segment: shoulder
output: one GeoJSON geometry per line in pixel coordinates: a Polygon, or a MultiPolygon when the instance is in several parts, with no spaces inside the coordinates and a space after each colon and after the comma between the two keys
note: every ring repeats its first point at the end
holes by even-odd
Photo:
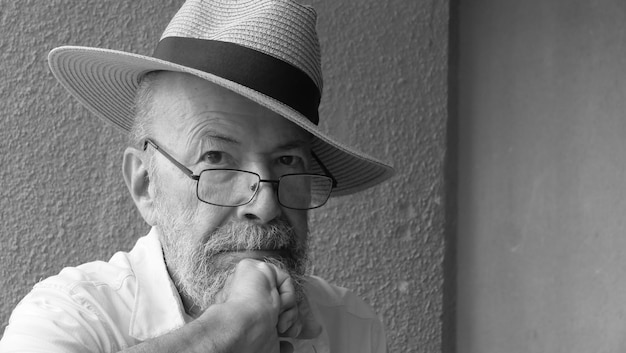
{"type": "Polygon", "coordinates": [[[55,304],[64,308],[61,312],[71,313],[72,309],[89,312],[93,315],[116,312],[120,308],[125,308],[132,304],[136,287],[136,279],[126,253],[120,253],[114,255],[109,262],[99,261],[90,262],[74,267],[66,267],[56,275],[47,278],[36,284],[28,295],[16,306],[16,313],[23,307],[41,311],[54,310],[55,304]]]}
{"type": "Polygon", "coordinates": [[[97,296],[113,292],[121,293],[129,290],[133,291],[134,274],[128,258],[128,254],[120,252],[115,254],[109,262],[100,261],[96,261],[83,264],[76,267],[66,267],[58,274],[50,277],[36,284],[33,289],[33,293],[39,290],[54,290],[59,291],[71,296],[89,293],[97,296]]]}
{"type": "Polygon", "coordinates": [[[331,284],[317,276],[309,276],[304,285],[305,291],[313,312],[324,328],[323,339],[328,346],[328,351],[355,352],[365,353],[386,352],[386,339],[382,321],[372,307],[348,289],[331,284]]]}
{"type": "Polygon", "coordinates": [[[364,318],[368,318],[377,319],[378,317],[370,305],[365,302],[354,293],[346,288],[334,285],[319,277],[315,276],[308,276],[304,285],[309,301],[314,302],[319,306],[340,308],[348,313],[364,318]]]}
{"type": "Polygon", "coordinates": [[[128,326],[120,323],[128,322],[133,303],[136,281],[125,255],[121,253],[114,255],[110,262],[95,261],[75,267],[67,267],[58,274],[36,284],[28,295],[24,297],[11,314],[0,345],[1,349],[13,349],[34,350],[43,349],[50,352],[63,351],[115,351],[123,348],[128,326]]]}

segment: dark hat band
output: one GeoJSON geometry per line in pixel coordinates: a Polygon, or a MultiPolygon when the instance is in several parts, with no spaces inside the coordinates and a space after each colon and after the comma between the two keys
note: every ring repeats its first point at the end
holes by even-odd
{"type": "Polygon", "coordinates": [[[312,122],[317,125],[319,121],[318,109],[321,95],[319,90],[311,78],[303,71],[288,63],[253,49],[228,42],[180,37],[166,37],[160,41],[153,55],[156,58],[203,71],[229,80],[257,91],[275,99],[289,106],[299,112],[312,122]]]}

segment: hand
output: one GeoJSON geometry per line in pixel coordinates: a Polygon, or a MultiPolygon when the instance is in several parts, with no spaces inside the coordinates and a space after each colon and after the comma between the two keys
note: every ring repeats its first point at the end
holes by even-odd
{"type": "Polygon", "coordinates": [[[315,320],[306,299],[297,303],[293,281],[287,273],[267,263],[249,259],[244,259],[237,265],[234,273],[219,296],[221,302],[210,307],[196,320],[174,331],[124,350],[124,352],[147,353],[180,351],[185,352],[288,353],[293,352],[293,347],[288,341],[279,342],[279,336],[298,338],[315,338],[321,331],[321,327],[315,320]]]}
{"type": "MultiPolygon", "coordinates": [[[[316,338],[321,333],[322,329],[321,325],[316,321],[314,316],[311,311],[307,298],[303,298],[302,301],[298,304],[297,308],[293,307],[279,315],[279,322],[278,326],[279,330],[279,336],[303,339],[309,339],[316,338]],[[297,315],[299,319],[294,320],[290,317],[293,315],[297,315]],[[290,327],[288,322],[293,322],[290,327]]],[[[280,340],[280,353],[290,353],[294,352],[294,347],[290,342],[280,340]]]]}
{"type": "Polygon", "coordinates": [[[303,339],[309,339],[316,338],[321,333],[322,327],[316,320],[312,312],[307,298],[304,298],[296,305],[286,308],[280,314],[277,328],[280,337],[287,337],[303,339]]]}
{"type": "MultiPolygon", "coordinates": [[[[278,352],[279,348],[279,342],[278,337],[305,338],[313,338],[318,336],[321,331],[321,327],[314,318],[306,298],[298,304],[293,280],[286,272],[271,264],[251,259],[244,259],[238,263],[235,272],[220,295],[224,305],[229,307],[237,317],[241,317],[245,327],[237,342],[243,345],[235,351],[278,352]]],[[[286,351],[294,348],[282,341],[280,347],[286,351]]]]}

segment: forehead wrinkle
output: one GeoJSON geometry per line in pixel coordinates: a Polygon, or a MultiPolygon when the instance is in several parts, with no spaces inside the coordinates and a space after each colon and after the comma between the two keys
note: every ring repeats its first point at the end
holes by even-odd
{"type": "Polygon", "coordinates": [[[153,99],[156,116],[155,122],[159,119],[162,132],[167,135],[175,137],[184,133],[189,120],[192,115],[189,110],[187,102],[184,98],[178,97],[174,98],[176,92],[169,87],[159,85],[153,99]]]}
{"type": "Polygon", "coordinates": [[[297,138],[298,139],[291,140],[277,146],[276,149],[279,150],[284,150],[303,149],[308,149],[310,146],[310,140],[308,140],[297,138]]]}
{"type": "Polygon", "coordinates": [[[206,112],[203,112],[197,115],[205,115],[198,123],[192,125],[187,132],[186,147],[191,147],[194,143],[207,141],[207,139],[216,138],[229,142],[239,144],[239,141],[235,140],[234,138],[223,133],[214,128],[215,125],[221,125],[221,118],[213,114],[217,113],[221,113],[216,111],[210,111],[206,112]]]}

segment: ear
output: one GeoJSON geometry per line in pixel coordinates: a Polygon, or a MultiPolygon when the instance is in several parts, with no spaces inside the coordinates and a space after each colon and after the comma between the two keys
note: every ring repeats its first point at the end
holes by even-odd
{"type": "Polygon", "coordinates": [[[150,182],[148,174],[147,156],[141,151],[133,147],[129,147],[124,151],[123,166],[123,173],[125,182],[136,206],[143,218],[149,225],[154,226],[155,221],[154,216],[154,195],[151,194],[149,186],[150,182]]]}

